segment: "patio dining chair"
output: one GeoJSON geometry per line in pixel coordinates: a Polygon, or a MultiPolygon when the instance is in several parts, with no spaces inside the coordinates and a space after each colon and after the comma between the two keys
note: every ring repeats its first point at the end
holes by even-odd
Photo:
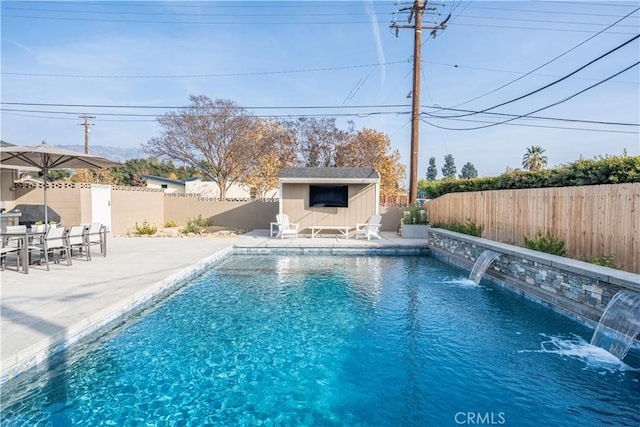
{"type": "Polygon", "coordinates": [[[84,233],[88,260],[92,259],[91,258],[91,246],[99,245],[101,255],[106,258],[106,226],[105,226],[98,222],[90,224],[85,230],[85,235],[84,233]]]}
{"type": "Polygon", "coordinates": [[[297,238],[298,234],[298,223],[289,223],[289,218],[287,214],[276,214],[276,219],[278,227],[278,233],[275,237],[280,237],[280,239],[284,239],[286,237],[292,237],[297,238]]]}
{"type": "Polygon", "coordinates": [[[369,219],[367,223],[356,224],[356,239],[366,237],[368,241],[373,237],[380,239],[379,231],[381,224],[381,215],[376,214],[369,219]]]}
{"type": "Polygon", "coordinates": [[[77,251],[79,256],[84,256],[88,262],[90,258],[86,236],[87,226],[82,225],[71,226],[67,234],[67,243],[69,251],[69,255],[72,260],[75,252],[73,251],[77,251]]]}
{"type": "Polygon", "coordinates": [[[67,262],[67,265],[71,265],[71,260],[66,235],[67,229],[64,227],[50,227],[47,231],[43,238],[41,243],[33,243],[29,245],[29,252],[39,252],[41,257],[40,260],[45,263],[47,271],[49,271],[49,262],[52,261],[56,263],[60,261],[55,259],[55,255],[58,254],[60,259],[65,258],[67,262]]]}
{"type": "Polygon", "coordinates": [[[15,255],[16,263],[16,270],[19,270],[20,262],[20,254],[22,250],[19,246],[15,246],[4,246],[0,247],[0,270],[4,270],[7,260],[7,255],[15,255]]]}

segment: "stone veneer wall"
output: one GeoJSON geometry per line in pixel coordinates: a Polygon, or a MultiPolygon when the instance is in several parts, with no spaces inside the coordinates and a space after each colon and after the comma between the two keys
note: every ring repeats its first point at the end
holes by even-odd
{"type": "Polygon", "coordinates": [[[593,322],[597,323],[610,300],[619,290],[626,289],[640,293],[640,275],[621,271],[596,265],[471,236],[445,230],[430,228],[427,239],[432,256],[447,262],[470,270],[481,253],[488,249],[503,254],[493,262],[483,277],[545,304],[566,314],[593,326],[593,322]]]}

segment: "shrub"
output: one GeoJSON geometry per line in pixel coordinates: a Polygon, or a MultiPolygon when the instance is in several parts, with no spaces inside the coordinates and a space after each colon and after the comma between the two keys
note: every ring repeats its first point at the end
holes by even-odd
{"type": "Polygon", "coordinates": [[[404,213],[403,219],[403,223],[408,225],[415,224],[428,224],[428,213],[423,207],[416,204],[411,204],[405,208],[404,213]]]}
{"type": "Polygon", "coordinates": [[[458,223],[454,223],[450,224],[442,223],[433,224],[433,227],[445,229],[477,237],[481,237],[484,230],[484,225],[478,225],[470,221],[466,221],[468,222],[464,224],[458,223]]]}
{"type": "Polygon", "coordinates": [[[186,234],[188,233],[201,234],[204,230],[209,224],[207,220],[203,218],[200,213],[197,218],[191,219],[192,218],[187,219],[187,222],[182,232],[186,234]]]}
{"type": "Polygon", "coordinates": [[[157,227],[153,226],[150,225],[146,219],[143,222],[142,226],[139,226],[137,222],[135,224],[135,234],[140,236],[141,235],[152,235],[156,234],[157,230],[157,227]]]}
{"type": "Polygon", "coordinates": [[[566,257],[569,253],[565,247],[565,242],[561,239],[557,238],[552,235],[550,229],[545,232],[539,231],[533,240],[528,238],[527,236],[524,236],[524,244],[526,248],[555,255],[566,257]]]}
{"type": "Polygon", "coordinates": [[[174,220],[168,220],[165,224],[165,228],[173,228],[178,227],[178,223],[174,220]]]}
{"type": "Polygon", "coordinates": [[[615,259],[613,256],[596,256],[591,258],[588,262],[597,265],[616,269],[620,269],[621,267],[616,264],[615,259]]]}

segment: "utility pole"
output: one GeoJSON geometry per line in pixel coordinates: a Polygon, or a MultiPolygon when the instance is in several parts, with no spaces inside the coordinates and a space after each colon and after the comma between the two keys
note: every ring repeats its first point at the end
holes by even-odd
{"type": "Polygon", "coordinates": [[[85,154],[88,154],[89,134],[90,132],[90,126],[96,125],[92,123],[89,123],[88,119],[93,119],[96,117],[94,116],[89,116],[85,114],[84,116],[79,116],[79,118],[83,118],[84,119],[84,123],[78,125],[83,125],[84,127],[84,150],[85,154]]]}
{"type": "Polygon", "coordinates": [[[427,8],[427,0],[415,0],[412,7],[400,9],[400,12],[410,11],[408,20],[409,24],[415,16],[414,25],[399,25],[394,22],[389,26],[396,29],[396,36],[399,28],[414,28],[413,83],[412,96],[411,139],[410,177],[409,186],[409,203],[415,203],[417,199],[417,179],[419,148],[420,97],[421,58],[422,34],[422,29],[432,29],[431,35],[435,38],[436,31],[440,29],[444,30],[449,19],[450,15],[440,24],[431,26],[423,26],[423,15],[426,10],[435,10],[435,8],[427,8]]]}

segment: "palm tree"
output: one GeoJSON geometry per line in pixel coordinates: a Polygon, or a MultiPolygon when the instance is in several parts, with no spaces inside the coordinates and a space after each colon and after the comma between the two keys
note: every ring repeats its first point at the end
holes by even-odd
{"type": "Polygon", "coordinates": [[[548,161],[547,156],[542,155],[545,151],[542,147],[538,146],[531,146],[523,156],[522,160],[522,164],[523,168],[532,171],[542,169],[547,166],[548,161]]]}

